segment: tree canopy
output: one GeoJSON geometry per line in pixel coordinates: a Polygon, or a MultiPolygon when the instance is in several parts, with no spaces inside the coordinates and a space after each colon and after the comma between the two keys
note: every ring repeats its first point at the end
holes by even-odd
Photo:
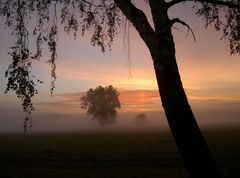
{"type": "Polygon", "coordinates": [[[111,85],[106,87],[99,86],[94,89],[92,89],[92,88],[87,91],[85,96],[84,96],[80,99],[81,103],[81,108],[87,110],[87,114],[90,115],[102,126],[115,123],[116,119],[118,115],[117,110],[121,108],[121,105],[118,97],[119,93],[115,87],[114,89],[111,85]]]}

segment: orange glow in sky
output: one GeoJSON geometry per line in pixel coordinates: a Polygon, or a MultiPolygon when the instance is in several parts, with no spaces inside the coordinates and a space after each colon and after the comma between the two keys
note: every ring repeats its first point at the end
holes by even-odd
{"type": "MultiPolygon", "coordinates": [[[[38,86],[40,94],[35,97],[33,101],[38,113],[43,113],[48,115],[51,120],[50,114],[61,113],[68,114],[69,119],[71,114],[81,114],[85,112],[79,108],[79,98],[90,88],[94,88],[100,85],[104,86],[111,85],[119,89],[122,106],[120,113],[133,112],[162,112],[162,108],[160,100],[151,57],[146,46],[133,28],[130,32],[130,60],[131,66],[129,67],[127,53],[124,49],[123,40],[123,35],[121,31],[115,40],[112,50],[102,54],[99,49],[90,46],[89,41],[89,37],[79,38],[75,41],[68,35],[61,32],[58,45],[57,73],[56,89],[53,98],[50,97],[49,87],[50,79],[50,67],[46,62],[50,56],[45,52],[41,63],[34,64],[34,73],[45,83],[38,86]],[[132,75],[128,74],[130,69],[132,75]]],[[[201,19],[194,15],[191,6],[186,3],[177,7],[170,12],[171,17],[178,17],[187,22],[194,31],[197,40],[195,43],[191,35],[186,37],[187,29],[180,25],[176,25],[176,29],[173,29],[176,51],[176,56],[182,81],[187,94],[194,111],[198,111],[204,109],[212,113],[217,110],[223,112],[224,117],[230,113],[234,113],[234,117],[240,117],[239,113],[240,109],[240,60],[239,55],[230,56],[223,41],[220,41],[221,34],[216,33],[213,27],[205,30],[204,25],[201,19]]],[[[0,60],[0,117],[13,113],[16,111],[21,112],[20,105],[13,93],[4,95],[6,80],[4,77],[4,73],[9,63],[8,48],[12,42],[9,38],[10,32],[0,28],[1,41],[0,48],[1,55],[0,60]]],[[[1,117],[0,125],[3,125],[8,121],[1,117]]],[[[11,117],[19,117],[17,114],[11,117]]]]}

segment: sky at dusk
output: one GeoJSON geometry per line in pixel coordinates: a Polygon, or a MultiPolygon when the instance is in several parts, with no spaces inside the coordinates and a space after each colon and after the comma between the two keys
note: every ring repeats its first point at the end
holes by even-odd
{"type": "MultiPolygon", "coordinates": [[[[130,62],[129,60],[126,45],[124,46],[122,29],[116,38],[111,51],[107,51],[103,54],[98,48],[92,47],[89,43],[89,35],[82,38],[79,36],[75,42],[72,36],[60,31],[59,35],[57,66],[57,76],[56,87],[53,97],[50,96],[50,67],[46,62],[48,59],[49,55],[46,51],[41,61],[33,65],[34,74],[45,83],[37,86],[40,93],[34,97],[33,102],[36,110],[33,114],[33,131],[47,131],[52,130],[57,131],[85,129],[98,127],[90,118],[85,115],[85,111],[81,110],[79,106],[79,98],[90,88],[94,88],[101,84],[103,86],[112,85],[119,90],[122,107],[119,113],[118,124],[124,126],[131,125],[132,119],[139,113],[145,112],[149,119],[149,125],[153,125],[166,126],[166,121],[160,101],[151,58],[147,48],[141,40],[133,27],[130,31],[130,62]],[[131,64],[129,68],[129,61],[131,64]]],[[[182,5],[178,5],[169,12],[170,17],[179,17],[190,25],[194,32],[196,37],[195,43],[190,33],[186,38],[187,29],[180,25],[175,25],[176,29],[173,29],[176,48],[176,55],[183,84],[192,107],[200,126],[223,126],[240,125],[240,60],[239,55],[230,56],[225,43],[219,40],[222,35],[211,28],[205,29],[203,21],[193,13],[190,2],[182,5]]],[[[4,78],[4,73],[11,60],[7,54],[9,47],[13,42],[10,32],[1,25],[0,32],[0,114],[0,132],[13,131],[22,131],[22,125],[24,117],[20,103],[12,92],[4,94],[6,86],[6,78],[4,78]]],[[[0,23],[3,24],[3,19],[0,19],[0,23]]],[[[143,10],[148,13],[148,8],[143,10]]],[[[139,7],[144,6],[140,3],[139,7]]]]}

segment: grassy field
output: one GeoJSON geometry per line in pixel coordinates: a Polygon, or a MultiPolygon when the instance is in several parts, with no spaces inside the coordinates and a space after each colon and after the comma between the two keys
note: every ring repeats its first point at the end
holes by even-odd
{"type": "MultiPolygon", "coordinates": [[[[19,178],[106,178],[116,177],[119,178],[176,178],[187,177],[187,173],[170,134],[166,131],[158,132],[160,131],[111,132],[104,131],[100,132],[61,134],[53,134],[9,135],[0,135],[0,178],[9,178],[7,177],[19,178]]],[[[229,178],[236,178],[240,176],[240,129],[216,129],[214,130],[205,130],[204,133],[217,164],[224,177],[229,178]]]]}

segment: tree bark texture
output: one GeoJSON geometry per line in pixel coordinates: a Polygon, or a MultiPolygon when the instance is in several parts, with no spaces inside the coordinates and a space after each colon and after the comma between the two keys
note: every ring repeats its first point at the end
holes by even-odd
{"type": "Polygon", "coordinates": [[[168,4],[163,0],[149,0],[152,15],[154,24],[154,30],[148,22],[144,13],[138,9],[128,0],[115,0],[116,3],[127,18],[131,21],[150,51],[152,58],[162,103],[172,134],[191,178],[220,178],[221,176],[218,170],[206,143],[196,121],[190,106],[182,84],[176,61],[175,52],[175,46],[171,30],[173,25],[167,14],[168,4]]]}

